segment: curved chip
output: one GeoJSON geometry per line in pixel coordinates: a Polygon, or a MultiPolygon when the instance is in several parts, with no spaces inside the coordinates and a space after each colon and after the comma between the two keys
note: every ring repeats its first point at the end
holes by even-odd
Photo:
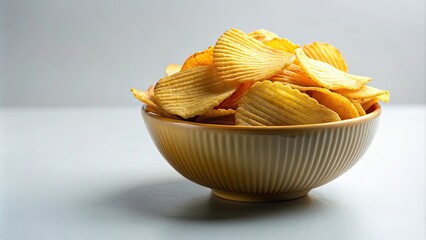
{"type": "Polygon", "coordinates": [[[344,89],[355,90],[359,89],[371,80],[371,78],[362,76],[353,75],[342,71],[338,69],[327,63],[309,58],[306,55],[303,50],[299,48],[295,50],[296,54],[301,66],[310,78],[319,84],[319,85],[332,90],[344,89]]]}
{"type": "Polygon", "coordinates": [[[308,91],[311,97],[316,99],[319,103],[336,112],[342,120],[354,118],[359,117],[360,115],[357,109],[351,101],[345,97],[337,93],[334,93],[327,89],[323,88],[316,88],[318,89],[308,91]]]}
{"type": "Polygon", "coordinates": [[[390,101],[389,100],[390,96],[389,91],[380,89],[365,85],[361,88],[357,90],[344,90],[346,89],[336,90],[337,94],[338,93],[349,98],[356,99],[363,99],[377,97],[382,101],[386,103],[390,101]]]}
{"type": "Polygon", "coordinates": [[[279,72],[269,79],[269,80],[273,81],[277,81],[285,83],[294,84],[302,86],[310,86],[319,87],[320,85],[318,84],[309,77],[303,70],[300,66],[294,63],[293,62],[290,66],[283,70],[279,72]]]}
{"type": "Polygon", "coordinates": [[[358,117],[360,116],[359,111],[355,105],[353,104],[351,100],[337,93],[335,93],[325,88],[319,87],[308,87],[292,84],[285,84],[291,87],[299,90],[306,93],[313,98],[315,98],[319,103],[336,112],[342,120],[347,119],[358,117]]]}
{"type": "Polygon", "coordinates": [[[229,109],[227,108],[235,109],[237,108],[239,99],[243,96],[254,83],[255,82],[246,82],[248,83],[244,83],[240,84],[236,91],[229,97],[219,104],[220,105],[215,108],[220,108],[229,109]]]}
{"type": "Polygon", "coordinates": [[[358,112],[359,116],[363,116],[367,114],[366,113],[362,106],[358,101],[351,99],[349,99],[351,102],[356,108],[358,112]]]}
{"type": "Polygon", "coordinates": [[[247,34],[248,36],[252,37],[257,40],[264,43],[265,42],[269,41],[275,38],[279,38],[279,36],[275,33],[268,31],[264,29],[259,29],[257,30],[256,30],[247,34]]]}
{"type": "Polygon", "coordinates": [[[326,43],[320,42],[314,42],[303,46],[303,50],[308,57],[312,59],[322,61],[327,63],[342,71],[347,72],[348,70],[346,63],[343,57],[338,49],[331,45],[326,43]]]}
{"type": "Polygon", "coordinates": [[[175,64],[170,64],[166,67],[165,72],[166,76],[170,76],[180,71],[181,71],[182,67],[181,65],[175,64]]]}
{"type": "Polygon", "coordinates": [[[296,44],[285,38],[275,38],[271,40],[264,43],[267,46],[283,51],[291,53],[295,53],[295,49],[299,48],[301,47],[297,44],[296,44]]]}
{"type": "Polygon", "coordinates": [[[217,69],[217,73],[220,79],[227,82],[235,82],[239,83],[248,82],[261,81],[271,77],[292,63],[295,59],[294,55],[286,52],[274,49],[265,45],[251,37],[236,29],[230,29],[221,36],[215,45],[213,54],[214,60],[214,64],[217,69]]]}
{"type": "Polygon", "coordinates": [[[263,81],[255,83],[240,101],[239,106],[236,111],[235,119],[237,125],[258,126],[271,126],[320,123],[336,121],[339,121],[340,119],[337,113],[320,104],[314,99],[296,89],[290,87],[278,82],[263,81]]]}
{"type": "Polygon", "coordinates": [[[209,122],[211,123],[215,118],[218,119],[220,118],[220,120],[225,119],[221,117],[223,117],[236,114],[234,109],[212,109],[205,113],[196,117],[195,120],[197,122],[205,122],[203,123],[209,122]]]}
{"type": "Polygon", "coordinates": [[[165,117],[176,119],[176,116],[167,112],[158,105],[152,91],[151,90],[151,86],[147,91],[143,91],[132,88],[131,91],[135,98],[146,104],[146,111],[148,112],[152,112],[165,117]]]}
{"type": "Polygon", "coordinates": [[[155,88],[155,95],[161,107],[170,113],[180,116],[185,119],[200,115],[201,115],[212,109],[225,99],[232,95],[232,93],[236,90],[237,86],[229,84],[219,80],[217,77],[216,71],[213,65],[209,65],[190,68],[165,78],[160,79],[155,88]]]}
{"type": "Polygon", "coordinates": [[[213,51],[214,47],[212,46],[211,46],[206,49],[206,50],[192,54],[191,56],[187,58],[182,67],[182,70],[197,66],[204,66],[213,64],[213,51]]]}

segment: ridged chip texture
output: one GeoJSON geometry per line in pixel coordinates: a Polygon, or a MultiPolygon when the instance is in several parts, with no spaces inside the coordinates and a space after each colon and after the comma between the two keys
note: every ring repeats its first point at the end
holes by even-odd
{"type": "Polygon", "coordinates": [[[266,80],[285,68],[293,62],[295,58],[293,54],[282,51],[266,46],[238,29],[230,29],[219,38],[214,48],[213,55],[213,60],[216,67],[219,78],[228,82],[245,82],[266,80]]]}
{"type": "Polygon", "coordinates": [[[269,80],[273,81],[277,81],[285,83],[293,84],[303,86],[312,86],[319,87],[320,85],[311,79],[304,71],[300,66],[294,63],[293,62],[290,66],[274,75],[269,80]]]}
{"type": "Polygon", "coordinates": [[[254,84],[239,102],[235,117],[237,125],[252,126],[272,126],[293,125],[319,123],[339,121],[340,119],[337,113],[320,104],[314,99],[296,89],[278,82],[263,81],[254,84]]]}
{"type": "Polygon", "coordinates": [[[346,72],[340,70],[327,63],[317,60],[312,59],[307,56],[306,55],[303,50],[299,48],[300,49],[296,49],[296,54],[301,66],[310,78],[319,84],[319,85],[332,90],[344,89],[355,90],[359,89],[372,79],[369,77],[359,76],[350,74],[346,72]]]}
{"type": "Polygon", "coordinates": [[[212,109],[225,99],[232,95],[232,93],[236,90],[237,86],[226,83],[217,78],[216,71],[213,65],[203,66],[190,68],[159,80],[155,87],[155,95],[161,107],[170,113],[180,116],[186,119],[203,114],[212,109]]]}
{"type": "Polygon", "coordinates": [[[344,59],[339,50],[335,47],[329,44],[321,42],[314,42],[303,46],[303,50],[307,56],[311,58],[312,59],[319,60],[327,63],[342,71],[347,72],[348,70],[347,65],[344,59]]]}

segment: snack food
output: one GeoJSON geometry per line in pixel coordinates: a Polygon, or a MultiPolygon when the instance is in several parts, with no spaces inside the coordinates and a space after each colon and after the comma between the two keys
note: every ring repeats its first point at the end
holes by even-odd
{"type": "Polygon", "coordinates": [[[234,28],[225,32],[218,40],[215,45],[190,55],[182,65],[172,64],[166,67],[166,76],[160,79],[154,87],[144,91],[132,89],[134,96],[147,105],[145,110],[165,117],[205,123],[228,124],[255,126],[270,126],[320,123],[344,120],[365,115],[371,106],[381,101],[389,102],[389,92],[366,85],[373,79],[349,73],[345,60],[337,48],[327,43],[315,42],[302,46],[271,32],[261,29],[247,34],[234,28]]]}

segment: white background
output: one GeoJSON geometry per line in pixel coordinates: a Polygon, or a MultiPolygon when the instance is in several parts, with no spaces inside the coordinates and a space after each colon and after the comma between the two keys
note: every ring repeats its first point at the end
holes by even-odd
{"type": "Polygon", "coordinates": [[[139,104],[131,95],[129,89],[133,87],[144,89],[162,78],[165,66],[171,63],[181,63],[192,53],[213,45],[219,36],[229,28],[235,27],[247,32],[261,28],[273,31],[300,44],[321,41],[331,43],[340,49],[346,59],[351,73],[373,77],[372,86],[390,90],[392,103],[425,103],[425,41],[425,0],[393,1],[361,1],[335,0],[313,1],[226,1],[222,0],[212,1],[98,1],[86,0],[64,1],[6,1],[1,2],[0,106],[102,106],[139,104]]]}

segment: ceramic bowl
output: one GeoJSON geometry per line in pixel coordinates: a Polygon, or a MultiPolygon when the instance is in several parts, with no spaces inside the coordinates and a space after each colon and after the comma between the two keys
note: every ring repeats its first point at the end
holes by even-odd
{"type": "Polygon", "coordinates": [[[350,169],[365,153],[372,141],[378,127],[381,110],[379,105],[375,105],[367,115],[352,119],[328,123],[290,126],[254,127],[204,124],[166,118],[142,110],[142,115],[148,130],[157,148],[172,167],[187,179],[206,187],[211,188],[214,195],[230,200],[250,202],[267,202],[288,200],[303,197],[312,189],[332,181],[350,169]]]}

